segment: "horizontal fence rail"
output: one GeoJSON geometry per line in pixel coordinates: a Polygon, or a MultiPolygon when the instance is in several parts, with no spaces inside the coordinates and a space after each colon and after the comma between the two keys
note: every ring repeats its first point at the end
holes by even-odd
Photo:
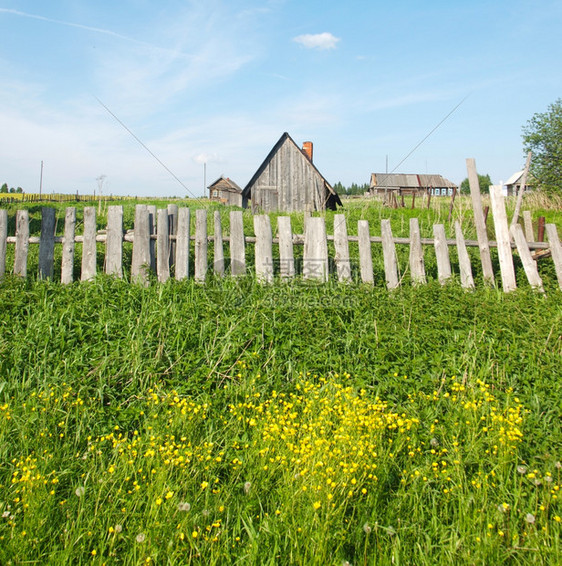
{"type": "MultiPolygon", "coordinates": [[[[343,214],[334,215],[333,234],[328,234],[325,217],[306,217],[304,234],[293,234],[289,216],[277,217],[277,234],[273,233],[270,216],[264,215],[253,216],[254,234],[245,236],[242,211],[230,211],[228,233],[224,229],[219,212],[214,211],[213,234],[207,234],[207,209],[196,209],[193,214],[195,231],[191,234],[192,210],[172,205],[160,210],[150,205],[136,205],[133,230],[123,230],[123,206],[108,206],[106,230],[96,231],[96,207],[84,207],[82,234],[76,234],[76,208],[65,209],[64,236],[56,236],[56,209],[42,207],[41,236],[31,236],[28,210],[17,210],[15,235],[8,235],[7,210],[0,210],[0,277],[6,273],[7,244],[14,245],[13,274],[27,277],[29,246],[39,244],[38,276],[42,279],[54,278],[55,245],[62,245],[61,282],[67,284],[74,280],[76,244],[81,244],[80,280],[85,281],[94,278],[97,272],[98,243],[105,243],[104,273],[123,278],[124,242],[132,243],[131,280],[148,286],[150,272],[156,273],[158,281],[165,282],[172,276],[179,280],[192,277],[199,282],[206,281],[210,270],[217,276],[240,276],[252,271],[246,260],[248,245],[253,245],[254,272],[258,280],[270,284],[276,275],[285,281],[298,275],[297,261],[302,262],[301,274],[304,279],[327,281],[331,274],[341,282],[353,281],[350,242],[358,245],[358,278],[362,283],[374,284],[372,244],[381,244],[386,285],[391,290],[401,284],[396,245],[409,246],[408,268],[413,285],[426,284],[424,246],[434,248],[439,283],[444,284],[453,276],[448,248],[455,247],[457,251],[460,284],[467,289],[475,286],[468,247],[483,249],[482,241],[465,239],[459,221],[455,225],[455,239],[446,238],[444,224],[433,225],[433,238],[421,238],[418,218],[410,219],[410,236],[393,237],[390,220],[381,220],[381,236],[373,236],[367,220],[358,220],[356,236],[348,235],[347,221],[343,214]],[[294,246],[302,246],[302,258],[295,259],[294,246]],[[208,259],[212,249],[212,266],[208,259]]],[[[524,215],[525,229],[519,224],[508,227],[502,195],[492,194],[496,241],[485,241],[485,249],[497,248],[502,286],[506,293],[516,288],[513,252],[518,254],[530,285],[544,292],[543,284],[531,249],[551,254],[559,286],[562,290],[562,248],[555,224],[546,224],[547,243],[527,241],[533,234],[529,216],[524,215]]],[[[492,272],[487,278],[494,282],[492,272]]]]}

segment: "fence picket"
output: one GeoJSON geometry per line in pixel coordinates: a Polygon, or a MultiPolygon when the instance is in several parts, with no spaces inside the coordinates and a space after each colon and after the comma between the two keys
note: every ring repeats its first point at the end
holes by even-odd
{"type": "Polygon", "coordinates": [[[245,242],[242,211],[230,211],[230,248],[231,262],[230,266],[232,275],[235,276],[246,275],[245,242]]]}
{"type": "Polygon", "coordinates": [[[157,209],[156,205],[147,205],[148,217],[149,228],[149,232],[150,236],[155,236],[155,238],[149,237],[149,258],[150,260],[148,266],[152,272],[157,272],[156,255],[156,249],[157,241],[156,237],[157,233],[157,209]]]}
{"type": "Polygon", "coordinates": [[[294,277],[295,273],[294,253],[293,244],[293,237],[290,217],[286,216],[277,217],[279,242],[280,268],[280,274],[281,278],[286,279],[294,277]]]}
{"type": "Polygon", "coordinates": [[[214,215],[214,271],[216,275],[221,277],[224,276],[225,268],[225,264],[223,242],[222,228],[220,212],[215,210],[214,215]]]}
{"type": "Polygon", "coordinates": [[[85,207],[84,212],[83,223],[84,227],[81,269],[81,280],[86,281],[92,279],[96,276],[96,266],[97,254],[96,237],[97,233],[96,222],[96,211],[95,207],[85,207]]]}
{"type": "Polygon", "coordinates": [[[385,275],[388,290],[399,287],[398,266],[395,245],[393,238],[390,219],[383,219],[381,222],[381,230],[385,275]]]}
{"type": "Polygon", "coordinates": [[[338,278],[339,282],[350,282],[352,279],[347,226],[345,215],[341,214],[334,215],[334,223],[333,228],[334,236],[335,260],[338,278]]]}
{"type": "Polygon", "coordinates": [[[178,208],[178,214],[176,240],[176,253],[175,276],[176,280],[181,280],[187,278],[189,275],[189,259],[190,237],[190,209],[185,207],[178,208]]]}
{"type": "Polygon", "coordinates": [[[256,238],[255,251],[255,262],[256,276],[259,281],[263,283],[273,283],[273,264],[272,241],[272,232],[270,218],[268,215],[254,215],[254,229],[256,238]]]}
{"type": "Polygon", "coordinates": [[[54,261],[54,241],[56,225],[56,212],[54,208],[41,207],[41,231],[39,249],[39,279],[52,279],[53,275],[54,261]]]}
{"type": "Polygon", "coordinates": [[[149,283],[148,272],[151,265],[151,235],[150,218],[152,214],[146,205],[137,205],[135,211],[133,250],[131,272],[131,279],[147,287],[149,283]]]}
{"type": "Polygon", "coordinates": [[[360,271],[362,283],[374,284],[373,266],[369,228],[369,224],[367,220],[358,220],[358,241],[359,249],[360,271]]]}
{"type": "Polygon", "coordinates": [[[527,210],[523,212],[523,218],[525,234],[526,239],[529,243],[534,241],[534,233],[532,221],[531,212],[527,210]]]}
{"type": "Polygon", "coordinates": [[[306,279],[315,279],[322,282],[326,282],[328,278],[328,259],[327,236],[324,217],[307,217],[305,221],[304,248],[303,253],[303,277],[306,279]]]}
{"type": "Polygon", "coordinates": [[[62,255],[61,272],[61,284],[67,284],[72,283],[74,278],[75,237],[76,215],[76,207],[68,207],[65,212],[65,227],[64,231],[62,255]]]}
{"type": "Polygon", "coordinates": [[[464,288],[474,288],[474,282],[469,254],[468,253],[465,241],[460,222],[456,220],[455,229],[457,251],[459,263],[461,286],[464,288]]]}
{"type": "Polygon", "coordinates": [[[524,235],[523,230],[520,224],[516,223],[511,226],[510,232],[513,237],[528,280],[531,286],[542,292],[544,292],[543,282],[538,272],[537,266],[535,261],[532,257],[524,235]]]}
{"type": "Polygon", "coordinates": [[[197,282],[204,282],[206,278],[208,267],[208,260],[207,255],[208,251],[207,230],[207,209],[196,209],[196,216],[195,239],[195,273],[194,277],[197,282]]]}
{"type": "Polygon", "coordinates": [[[501,187],[497,186],[490,186],[490,193],[494,225],[498,250],[502,285],[504,292],[509,292],[517,288],[511,248],[511,239],[509,230],[504,198],[501,191],[501,187]]]}
{"type": "Polygon", "coordinates": [[[447,241],[444,226],[443,224],[437,224],[433,226],[434,240],[434,244],[437,262],[438,274],[438,279],[441,285],[445,285],[451,277],[452,273],[451,268],[447,241]]]}
{"type": "Polygon", "coordinates": [[[14,274],[24,277],[27,277],[27,263],[29,243],[29,214],[27,209],[23,210],[18,210],[16,216],[16,239],[14,265],[14,274]]]}
{"type": "Polygon", "coordinates": [[[546,224],[546,228],[547,236],[551,252],[552,257],[555,267],[556,274],[560,289],[562,289],[562,246],[559,239],[556,225],[552,224],[546,224]]]}
{"type": "Polygon", "coordinates": [[[113,275],[122,278],[123,274],[122,264],[123,264],[123,206],[109,206],[107,214],[107,234],[106,243],[105,272],[109,275],[113,275]]]}
{"type": "MultiPolygon", "coordinates": [[[[167,210],[169,218],[168,220],[169,232],[170,236],[177,236],[178,210],[178,204],[167,204],[167,210]]],[[[177,247],[175,238],[169,238],[169,264],[170,268],[175,265],[176,261],[176,253],[177,247]]]]}
{"type": "Polygon", "coordinates": [[[157,263],[157,277],[159,282],[167,282],[170,276],[170,237],[169,214],[167,209],[159,209],[157,212],[157,253],[156,257],[157,263]]]}
{"type": "Polygon", "coordinates": [[[8,223],[7,210],[3,209],[0,209],[0,278],[5,275],[6,265],[7,240],[8,228],[8,223]]]}
{"type": "Polygon", "coordinates": [[[426,280],[424,258],[418,218],[410,218],[410,247],[409,262],[411,274],[412,284],[416,285],[421,284],[425,284],[426,280]]]}

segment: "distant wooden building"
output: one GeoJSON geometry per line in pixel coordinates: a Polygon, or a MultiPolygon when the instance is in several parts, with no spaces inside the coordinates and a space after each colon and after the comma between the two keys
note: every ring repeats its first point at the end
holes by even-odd
{"type": "MultiPolygon", "coordinates": [[[[522,179],[524,171],[522,170],[515,173],[506,181],[504,185],[506,188],[506,194],[509,196],[516,196],[518,193],[521,186],[522,179]]],[[[525,185],[526,189],[524,190],[531,190],[533,182],[531,175],[528,175],[525,185]]]]}
{"type": "Polygon", "coordinates": [[[316,211],[328,209],[335,209],[337,205],[342,205],[341,201],[336,192],[313,164],[313,148],[311,142],[304,142],[302,151],[288,133],[284,133],[275,145],[242,192],[242,203],[245,208],[251,199],[252,212],[263,212],[282,211],[286,212],[301,211],[316,211]]]}
{"type": "Polygon", "coordinates": [[[416,174],[372,173],[371,178],[369,194],[373,195],[387,195],[390,193],[397,195],[418,195],[429,194],[433,196],[452,196],[456,188],[458,191],[458,186],[440,175],[416,174]]]}
{"type": "Polygon", "coordinates": [[[208,187],[210,200],[220,202],[227,205],[238,206],[242,207],[242,190],[235,182],[228,178],[222,176],[208,187]]]}

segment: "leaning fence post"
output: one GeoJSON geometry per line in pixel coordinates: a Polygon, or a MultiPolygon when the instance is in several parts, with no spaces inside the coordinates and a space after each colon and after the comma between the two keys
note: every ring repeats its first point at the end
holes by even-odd
{"type": "Polygon", "coordinates": [[[114,275],[122,279],[123,274],[123,206],[109,206],[107,214],[106,252],[105,265],[105,272],[110,275],[114,275]]]}
{"type": "Polygon", "coordinates": [[[39,253],[39,279],[52,279],[53,275],[54,259],[54,240],[56,224],[56,209],[43,207],[42,211],[41,231],[39,253]]]}
{"type": "Polygon", "coordinates": [[[543,282],[538,272],[537,265],[535,261],[532,257],[521,226],[520,224],[516,223],[511,226],[510,231],[513,237],[528,280],[531,286],[540,291],[544,292],[543,282]]]}
{"type": "Polygon", "coordinates": [[[27,277],[27,263],[29,243],[29,214],[27,209],[23,210],[18,210],[16,214],[16,239],[14,265],[14,274],[19,275],[23,277],[27,277]]]}
{"type": "Polygon", "coordinates": [[[65,212],[65,225],[63,241],[61,271],[61,284],[67,284],[72,283],[73,279],[75,248],[76,207],[68,207],[65,212]]]}
{"type": "Polygon", "coordinates": [[[504,200],[500,186],[490,186],[490,192],[495,232],[496,236],[503,291],[508,292],[515,290],[517,286],[515,276],[511,246],[511,238],[509,232],[508,222],[504,200]]]}
{"type": "Polygon", "coordinates": [[[270,218],[268,215],[254,215],[254,229],[256,238],[255,249],[255,260],[256,278],[263,283],[273,283],[273,264],[272,241],[272,232],[270,218]]]}
{"type": "Polygon", "coordinates": [[[425,284],[426,282],[424,259],[418,218],[410,218],[410,245],[409,262],[412,282],[414,285],[421,284],[425,284]]]}
{"type": "Polygon", "coordinates": [[[546,231],[551,253],[555,268],[555,270],[560,289],[562,289],[562,246],[559,239],[556,226],[555,224],[546,224],[546,231]]]}
{"type": "Polygon", "coordinates": [[[293,237],[290,217],[286,216],[277,217],[279,242],[280,272],[281,278],[285,279],[292,278],[295,273],[293,241],[293,237]]]}
{"type": "Polygon", "coordinates": [[[390,219],[383,219],[381,222],[381,229],[385,277],[388,290],[393,289],[399,286],[398,270],[396,250],[392,232],[390,219]]]}
{"type": "Polygon", "coordinates": [[[136,205],[135,212],[133,247],[131,274],[131,279],[143,285],[148,286],[149,282],[148,274],[151,264],[151,235],[149,215],[149,211],[147,205],[136,205]]]}
{"type": "Polygon", "coordinates": [[[196,212],[195,248],[195,273],[194,277],[196,282],[203,282],[205,281],[208,268],[208,261],[207,218],[207,209],[197,209],[196,212]]]}
{"type": "Polygon", "coordinates": [[[534,242],[534,233],[532,221],[531,212],[527,210],[523,212],[523,218],[525,235],[527,242],[534,242]]]}
{"type": "Polygon", "coordinates": [[[0,209],[0,278],[5,275],[6,263],[7,242],[8,222],[7,214],[7,210],[3,209],[0,209]]]}
{"type": "Polygon", "coordinates": [[[358,242],[359,250],[360,270],[362,282],[372,284],[374,283],[373,268],[372,256],[369,229],[369,224],[367,220],[358,220],[358,242]]]}
{"type": "Polygon", "coordinates": [[[474,288],[474,282],[472,272],[471,264],[460,222],[456,221],[455,225],[456,241],[459,264],[461,284],[462,288],[474,288]]]}
{"type": "Polygon", "coordinates": [[[96,276],[96,266],[97,254],[96,237],[97,233],[96,220],[96,211],[95,207],[85,207],[84,210],[83,224],[84,224],[81,270],[81,280],[84,281],[92,279],[96,276]]]}
{"type": "Polygon", "coordinates": [[[444,285],[451,277],[451,269],[450,260],[447,241],[444,226],[443,224],[437,224],[433,226],[434,238],[434,244],[436,255],[438,271],[438,279],[441,285],[444,285]]]}

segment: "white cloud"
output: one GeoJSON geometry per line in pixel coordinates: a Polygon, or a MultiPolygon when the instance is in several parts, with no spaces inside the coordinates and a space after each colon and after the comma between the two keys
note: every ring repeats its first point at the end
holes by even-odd
{"type": "Polygon", "coordinates": [[[324,50],[335,49],[337,44],[341,40],[328,32],[318,34],[306,34],[295,37],[293,41],[302,45],[307,48],[312,49],[324,50]]]}

